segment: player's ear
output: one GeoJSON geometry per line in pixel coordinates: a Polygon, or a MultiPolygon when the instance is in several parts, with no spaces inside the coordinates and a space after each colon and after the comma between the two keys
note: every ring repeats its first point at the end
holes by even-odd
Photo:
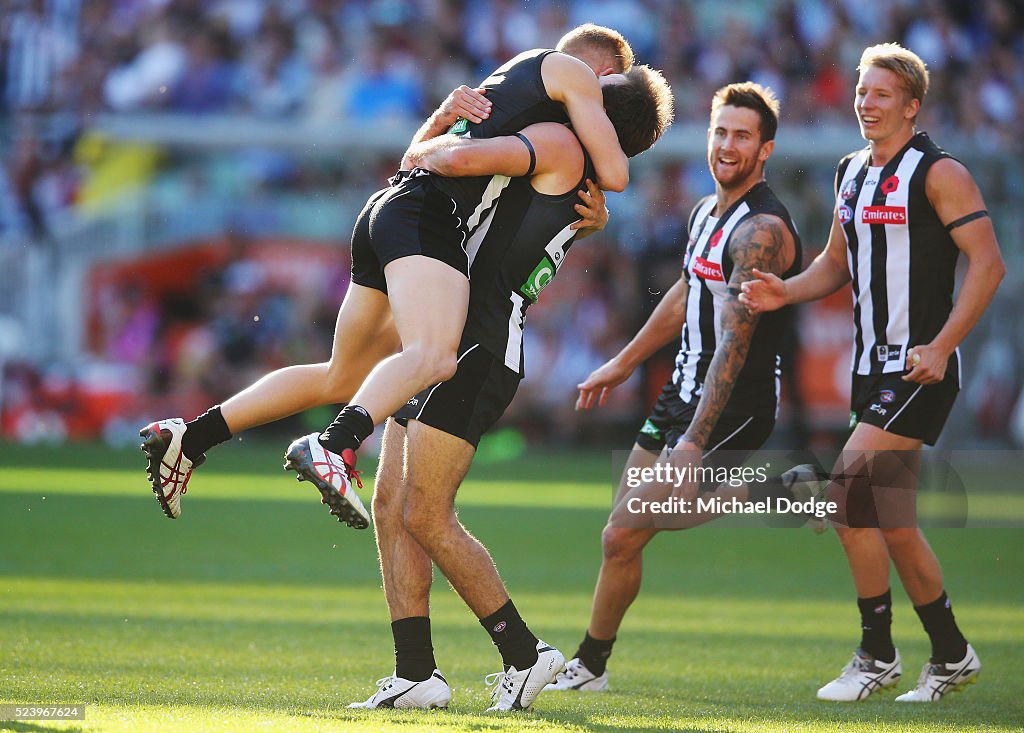
{"type": "Polygon", "coordinates": [[[908,104],[905,110],[905,119],[912,119],[917,116],[920,106],[920,100],[916,99],[911,99],[908,104]]]}
{"type": "Polygon", "coordinates": [[[598,77],[605,76],[613,74],[618,73],[615,68],[611,66],[601,68],[596,72],[598,77]]]}
{"type": "Polygon", "coordinates": [[[769,159],[774,149],[774,140],[769,140],[761,145],[758,155],[759,161],[763,163],[769,159]]]}

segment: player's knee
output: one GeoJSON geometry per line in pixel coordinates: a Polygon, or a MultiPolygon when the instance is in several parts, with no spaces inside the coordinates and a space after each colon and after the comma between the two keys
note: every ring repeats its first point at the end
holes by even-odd
{"type": "Polygon", "coordinates": [[[346,403],[350,401],[359,385],[353,383],[351,376],[351,370],[346,369],[340,364],[333,360],[325,365],[325,371],[323,381],[324,403],[346,403]]]}
{"type": "Polygon", "coordinates": [[[912,527],[902,527],[898,528],[883,528],[881,531],[887,546],[891,548],[896,547],[903,547],[914,544],[918,541],[919,533],[917,529],[912,527]]]}
{"type": "Polygon", "coordinates": [[[634,558],[642,549],[644,543],[640,541],[641,537],[639,532],[635,529],[616,527],[605,527],[602,533],[602,546],[603,556],[606,561],[625,561],[634,558]]]}
{"type": "Polygon", "coordinates": [[[446,381],[455,375],[457,367],[457,355],[454,349],[431,344],[416,344],[402,351],[403,359],[408,359],[413,371],[424,387],[446,381]]]}
{"type": "Polygon", "coordinates": [[[383,474],[376,477],[372,502],[372,511],[375,523],[385,523],[389,525],[401,525],[404,521],[404,509],[398,494],[399,482],[383,474]]]}
{"type": "Polygon", "coordinates": [[[403,510],[402,518],[406,531],[411,535],[426,549],[432,546],[439,533],[441,525],[438,515],[427,506],[420,502],[414,501],[406,501],[403,510]]]}

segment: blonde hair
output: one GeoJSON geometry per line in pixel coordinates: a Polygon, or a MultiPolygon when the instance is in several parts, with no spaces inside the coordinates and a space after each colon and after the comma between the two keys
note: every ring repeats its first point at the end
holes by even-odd
{"type": "Polygon", "coordinates": [[[624,73],[630,70],[635,61],[634,53],[630,45],[618,31],[610,28],[589,23],[585,23],[570,30],[560,39],[556,47],[558,51],[572,55],[589,50],[604,54],[610,59],[614,60],[617,73],[624,73]]]}
{"type": "Polygon", "coordinates": [[[896,43],[890,42],[867,47],[863,52],[857,70],[861,74],[869,67],[873,66],[885,69],[895,74],[904,90],[911,99],[915,99],[922,103],[928,90],[929,82],[929,73],[925,63],[918,55],[896,43]]]}

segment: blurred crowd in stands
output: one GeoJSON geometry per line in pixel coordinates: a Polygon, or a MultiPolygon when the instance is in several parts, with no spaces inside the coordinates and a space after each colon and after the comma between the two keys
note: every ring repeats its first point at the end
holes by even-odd
{"type": "MultiPolygon", "coordinates": [[[[860,52],[868,44],[897,39],[923,56],[934,76],[920,124],[940,141],[956,139],[981,150],[1022,152],[1018,120],[1024,118],[1024,4],[1019,0],[737,0],[726,5],[716,0],[243,0],[0,0],[0,149],[0,248],[16,241],[45,241],[56,217],[71,215],[88,199],[82,171],[105,152],[104,143],[89,136],[90,119],[109,113],[229,114],[282,120],[366,123],[423,118],[458,84],[477,82],[504,60],[527,48],[552,46],[568,28],[585,21],[616,27],[631,41],[639,61],[662,69],[676,88],[677,120],[704,123],[712,91],[727,82],[751,78],[771,86],[782,99],[784,125],[851,124],[852,82],[860,52]]],[[[578,248],[532,316],[526,356],[529,378],[512,412],[529,429],[564,437],[586,427],[572,409],[574,386],[630,336],[676,277],[689,207],[711,188],[702,161],[663,161],[616,205],[611,229],[578,248]],[[541,411],[554,420],[530,428],[531,417],[541,411]]],[[[342,281],[323,285],[315,308],[294,293],[263,290],[253,285],[261,270],[239,250],[238,261],[199,277],[189,298],[155,302],[139,291],[108,291],[110,328],[89,344],[99,359],[140,368],[142,389],[173,396],[197,388],[213,399],[223,398],[269,368],[325,356],[342,281]],[[186,353],[204,355],[200,363],[158,357],[181,345],[176,328],[182,321],[207,324],[193,331],[186,353]],[[312,315],[321,346],[310,352],[306,329],[312,315]],[[224,296],[246,291],[223,309],[224,296]]],[[[373,175],[321,170],[287,156],[253,154],[246,160],[282,189],[348,194],[356,199],[380,186],[394,161],[380,161],[373,175]]],[[[830,206],[831,169],[787,177],[794,213],[811,245],[824,238],[830,206]]],[[[630,426],[671,363],[666,352],[658,367],[623,390],[606,415],[630,426]]],[[[158,168],[159,151],[136,151],[124,167],[151,172],[158,168]]],[[[211,172],[184,172],[198,200],[211,172]]],[[[244,226],[243,236],[260,235],[259,222],[244,226]]],[[[259,202],[250,209],[269,217],[272,208],[259,202]]],[[[347,229],[338,235],[338,250],[346,244],[347,229]]]]}

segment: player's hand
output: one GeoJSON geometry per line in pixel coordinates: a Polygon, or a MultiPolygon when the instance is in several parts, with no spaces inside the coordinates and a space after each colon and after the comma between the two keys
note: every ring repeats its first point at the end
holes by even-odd
{"type": "Polygon", "coordinates": [[[492,104],[484,95],[486,90],[481,88],[471,88],[463,84],[451,92],[439,108],[438,113],[451,124],[461,117],[473,123],[478,123],[489,117],[492,104]]]}
{"type": "Polygon", "coordinates": [[[606,403],[608,395],[613,389],[627,380],[634,370],[622,364],[617,359],[612,359],[593,372],[581,383],[577,385],[579,393],[575,409],[580,410],[587,410],[594,406],[596,400],[597,406],[602,406],[606,403]]]}
{"type": "Polygon", "coordinates": [[[588,178],[586,182],[586,190],[577,191],[582,203],[576,203],[574,207],[581,219],[571,224],[570,229],[579,231],[578,238],[603,230],[608,222],[609,216],[604,192],[588,178]]]}
{"type": "Polygon", "coordinates": [[[777,276],[771,273],[767,273],[754,268],[752,271],[756,279],[743,282],[738,300],[752,313],[757,313],[777,310],[787,304],[787,294],[785,282],[777,276]]]}
{"type": "Polygon", "coordinates": [[[681,472],[689,466],[693,466],[693,470],[678,474],[688,477],[678,485],[674,485],[672,490],[671,495],[683,500],[692,501],[697,497],[699,490],[699,483],[693,477],[702,464],[702,452],[701,448],[684,437],[680,439],[672,450],[669,459],[670,464],[681,472]]]}
{"type": "Polygon", "coordinates": [[[925,385],[936,384],[943,381],[950,354],[937,346],[928,344],[911,347],[908,351],[905,369],[911,370],[902,377],[903,381],[914,382],[925,385]]]}

